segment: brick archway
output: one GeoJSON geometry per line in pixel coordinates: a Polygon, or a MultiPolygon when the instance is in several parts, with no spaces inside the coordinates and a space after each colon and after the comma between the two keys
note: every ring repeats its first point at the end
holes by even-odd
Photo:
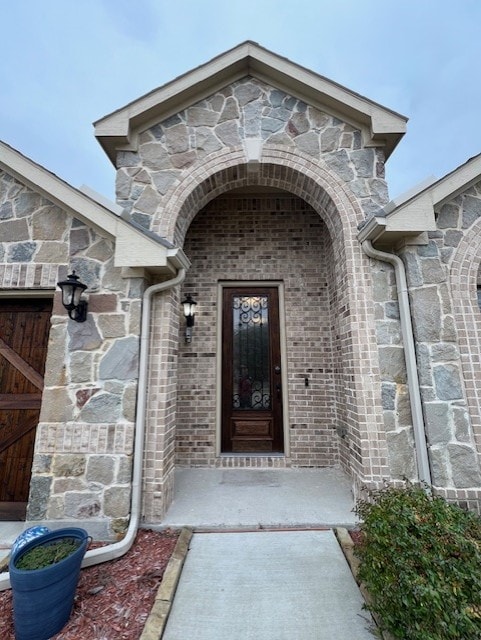
{"type": "Polygon", "coordinates": [[[477,301],[477,280],[478,272],[481,267],[481,219],[478,219],[466,233],[460,243],[452,261],[450,273],[450,288],[452,293],[454,314],[458,337],[463,373],[473,432],[481,465],[481,389],[478,384],[481,377],[481,313],[477,301]]]}
{"type": "Polygon", "coordinates": [[[364,216],[357,201],[341,179],[320,160],[316,161],[304,154],[291,152],[284,147],[265,144],[260,162],[253,164],[248,162],[243,147],[212,154],[205,163],[188,174],[165,198],[165,204],[153,221],[152,230],[182,247],[186,231],[198,211],[214,198],[232,189],[253,186],[274,187],[286,190],[300,197],[313,206],[326,223],[333,239],[342,233],[346,242],[350,235],[354,244],[358,244],[355,238],[357,227],[363,220],[364,216]]]}
{"type": "Polygon", "coordinates": [[[153,224],[153,230],[183,247],[186,232],[197,214],[212,200],[230,190],[241,187],[273,187],[287,191],[305,200],[318,214],[327,226],[336,259],[336,280],[339,285],[339,325],[336,331],[335,339],[342,354],[342,369],[337,375],[337,384],[342,393],[342,407],[349,433],[350,470],[356,485],[365,484],[376,485],[389,475],[386,443],[382,418],[378,356],[374,328],[369,261],[362,252],[356,237],[358,224],[364,219],[360,206],[344,182],[323,163],[274,145],[265,145],[259,163],[248,163],[243,148],[225,150],[211,156],[202,166],[195,169],[165,197],[162,217],[157,216],[153,224]]]}

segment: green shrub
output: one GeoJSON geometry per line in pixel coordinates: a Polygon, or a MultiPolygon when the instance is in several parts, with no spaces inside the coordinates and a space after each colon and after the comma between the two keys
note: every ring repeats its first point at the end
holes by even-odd
{"type": "Polygon", "coordinates": [[[26,570],[35,570],[44,568],[57,563],[66,558],[76,551],[81,544],[76,540],[66,538],[55,542],[50,542],[47,544],[40,544],[26,551],[18,557],[15,563],[16,568],[26,570]]]}
{"type": "Polygon", "coordinates": [[[368,608],[377,616],[382,629],[403,640],[481,640],[481,521],[477,516],[428,493],[420,487],[409,485],[405,488],[387,487],[371,494],[368,500],[358,501],[356,511],[362,521],[362,541],[356,552],[360,560],[359,577],[369,591],[372,601],[368,608]]]}

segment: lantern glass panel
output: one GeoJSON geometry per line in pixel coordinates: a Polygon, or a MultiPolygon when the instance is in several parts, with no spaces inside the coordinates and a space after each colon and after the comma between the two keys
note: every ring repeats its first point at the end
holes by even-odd
{"type": "Polygon", "coordinates": [[[195,302],[194,304],[191,300],[183,302],[184,312],[185,317],[189,317],[195,314],[195,302]]]}
{"type": "Polygon", "coordinates": [[[73,303],[76,308],[79,304],[80,300],[83,289],[79,286],[75,286],[73,292],[73,303]]]}
{"type": "Polygon", "coordinates": [[[73,286],[68,284],[64,284],[62,287],[62,297],[63,305],[67,308],[71,308],[73,305],[74,292],[74,288],[73,286]]]}

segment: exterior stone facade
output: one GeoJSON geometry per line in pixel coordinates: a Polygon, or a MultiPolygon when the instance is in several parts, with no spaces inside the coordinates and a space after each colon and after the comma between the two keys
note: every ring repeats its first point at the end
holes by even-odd
{"type": "MultiPolygon", "coordinates": [[[[399,252],[405,265],[411,305],[412,326],[416,346],[417,364],[422,399],[426,438],[433,485],[438,493],[471,509],[480,510],[481,483],[479,433],[480,410],[479,385],[481,378],[479,363],[481,319],[477,282],[481,259],[479,233],[481,226],[481,190],[478,182],[436,208],[436,231],[429,231],[425,242],[405,245],[399,252]]],[[[381,371],[383,379],[383,406],[389,446],[391,475],[396,479],[396,468],[400,478],[416,478],[414,446],[406,383],[406,371],[403,359],[391,348],[385,349],[391,344],[403,350],[398,317],[397,296],[393,268],[383,262],[374,266],[374,290],[381,371]],[[394,448],[393,435],[398,441],[394,448]]]]}
{"type": "Polygon", "coordinates": [[[394,270],[390,264],[372,261],[373,297],[375,307],[376,327],[376,338],[379,348],[379,358],[382,389],[382,401],[384,421],[388,448],[390,475],[393,480],[415,480],[417,476],[416,460],[406,368],[394,270]]]}
{"type": "Polygon", "coordinates": [[[103,211],[85,217],[82,207],[99,207],[84,197],[75,210],[79,194],[65,184],[49,199],[48,189],[14,168],[0,173],[0,300],[19,293],[55,296],[41,414],[37,432],[28,519],[82,523],[98,537],[112,537],[124,530],[131,513],[134,426],[145,412],[141,519],[160,523],[173,497],[175,466],[238,467],[341,466],[352,480],[354,491],[419,477],[419,442],[413,437],[418,426],[409,391],[412,372],[405,358],[405,320],[400,313],[395,272],[388,263],[366,257],[361,245],[363,238],[401,257],[406,271],[421,397],[425,436],[434,488],[445,496],[479,511],[481,503],[481,310],[478,302],[481,266],[481,161],[477,180],[472,177],[479,158],[399,205],[389,204],[383,164],[403,133],[402,117],[311,74],[306,85],[305,72],[280,59],[268,58],[255,45],[252,54],[264,71],[255,75],[255,64],[242,77],[237,67],[229,80],[229,56],[221,80],[215,80],[222,62],[216,61],[210,79],[206,70],[194,71],[195,84],[174,81],[157,101],[155,92],[98,123],[99,138],[117,167],[116,192],[122,215],[103,211]],[[226,283],[271,283],[281,291],[281,341],[284,361],[285,451],[280,455],[222,455],[219,418],[222,323],[219,307],[220,293],[226,283]],[[74,268],[88,288],[89,318],[82,325],[69,321],[54,288],[74,268]],[[198,300],[193,342],[184,342],[179,300],[189,292],[198,300]],[[164,283],[146,312],[144,293],[148,285],[164,283]],[[139,373],[140,337],[149,348],[146,370],[139,373]],[[144,372],[147,391],[140,410],[137,393],[144,372]],[[147,240],[146,250],[136,243],[140,235],[147,240]],[[150,240],[162,248],[152,255],[150,240]]]}
{"type": "Polygon", "coordinates": [[[113,265],[113,243],[6,173],[0,172],[0,283],[3,299],[23,289],[38,295],[53,294],[58,280],[65,279],[68,269],[74,269],[88,288],[89,313],[86,323],[69,322],[60,300],[60,293],[55,293],[40,419],[37,431],[31,486],[31,495],[27,517],[32,520],[91,520],[94,532],[102,538],[124,528],[129,515],[131,470],[136,390],[138,371],[138,339],[142,282],[136,279],[123,279],[113,265]]]}
{"type": "Polygon", "coordinates": [[[481,257],[479,253],[479,235],[481,216],[481,181],[439,208],[437,220],[438,231],[429,233],[429,243],[422,247],[410,248],[404,253],[412,301],[413,326],[417,345],[428,442],[435,486],[467,490],[463,501],[472,507],[479,505],[480,492],[473,489],[481,486],[479,417],[480,411],[479,384],[481,380],[479,364],[480,314],[477,305],[476,276],[481,257]],[[468,246],[471,250],[469,264],[471,283],[467,278],[461,284],[455,274],[468,246]]]}
{"type": "MultiPolygon", "coordinates": [[[[137,223],[177,243],[182,243],[190,220],[174,220],[166,210],[178,188],[189,174],[195,176],[196,170],[215,157],[226,159],[250,140],[260,148],[273,146],[308,159],[323,160],[327,170],[346,182],[365,216],[379,212],[388,199],[384,173],[384,158],[380,150],[362,148],[361,133],[350,125],[313,107],[298,99],[253,78],[246,78],[157,124],[139,135],[139,147],[137,152],[120,152],[117,157],[117,201],[137,223]]],[[[203,187],[210,191],[217,186],[223,191],[222,181],[212,179],[203,187]]]]}

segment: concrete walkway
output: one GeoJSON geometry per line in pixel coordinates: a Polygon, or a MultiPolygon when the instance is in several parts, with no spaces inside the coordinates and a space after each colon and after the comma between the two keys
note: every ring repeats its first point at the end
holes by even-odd
{"type": "Polygon", "coordinates": [[[2,521],[0,524],[0,566],[4,564],[10,553],[10,548],[15,540],[24,530],[27,526],[25,522],[13,521],[6,522],[2,521]]]}
{"type": "Polygon", "coordinates": [[[311,531],[272,531],[229,533],[197,533],[193,536],[164,634],[162,640],[222,640],[373,640],[372,623],[369,615],[362,608],[363,600],[333,532],[329,530],[311,531]]]}
{"type": "MultiPolygon", "coordinates": [[[[340,469],[176,469],[174,501],[161,526],[179,528],[188,525],[195,530],[162,640],[218,640],[373,640],[370,617],[362,608],[363,600],[332,530],[316,530],[322,527],[355,526],[356,520],[350,482],[340,469]],[[285,531],[290,528],[305,529],[285,531]],[[265,530],[277,528],[283,531],[265,530]]],[[[22,522],[0,523],[0,559],[3,546],[9,546],[26,525],[22,522]]]]}
{"type": "Polygon", "coordinates": [[[177,528],[184,526],[201,529],[279,527],[340,526],[351,528],[358,522],[353,511],[354,503],[350,481],[340,468],[302,469],[185,469],[179,468],[175,473],[174,500],[161,525],[177,528]]]}

